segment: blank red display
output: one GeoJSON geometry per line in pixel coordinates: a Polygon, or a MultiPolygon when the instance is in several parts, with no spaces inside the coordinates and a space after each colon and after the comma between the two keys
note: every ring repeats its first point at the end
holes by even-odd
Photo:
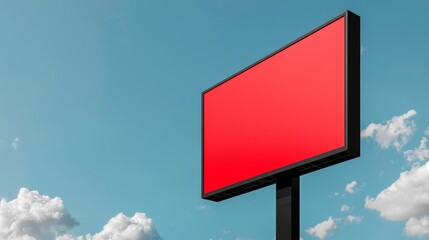
{"type": "Polygon", "coordinates": [[[331,23],[213,88],[203,94],[203,194],[208,194],[297,163],[313,157],[345,146],[345,18],[341,17],[331,23]]]}

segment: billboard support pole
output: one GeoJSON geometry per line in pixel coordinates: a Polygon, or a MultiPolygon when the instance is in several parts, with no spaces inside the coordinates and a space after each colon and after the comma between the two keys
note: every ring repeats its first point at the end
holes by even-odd
{"type": "Polygon", "coordinates": [[[299,201],[300,202],[299,180],[299,176],[294,177],[289,177],[279,178],[276,184],[276,240],[299,240],[300,219],[299,215],[300,209],[299,201]]]}

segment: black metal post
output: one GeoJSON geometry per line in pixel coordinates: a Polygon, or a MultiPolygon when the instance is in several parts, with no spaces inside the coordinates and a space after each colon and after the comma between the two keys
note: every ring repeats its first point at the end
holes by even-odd
{"type": "Polygon", "coordinates": [[[295,177],[281,178],[276,182],[276,240],[299,240],[300,218],[299,216],[300,212],[300,208],[299,201],[300,203],[299,180],[299,176],[295,177]]]}

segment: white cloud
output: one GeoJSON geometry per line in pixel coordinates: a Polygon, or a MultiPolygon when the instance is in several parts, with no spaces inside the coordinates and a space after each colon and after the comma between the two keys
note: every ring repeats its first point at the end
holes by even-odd
{"type": "Polygon", "coordinates": [[[355,189],[354,188],[357,184],[357,182],[356,181],[352,181],[351,183],[346,184],[345,189],[348,193],[352,194],[355,193],[355,189]]]}
{"type": "Polygon", "coordinates": [[[357,223],[361,222],[363,218],[362,216],[357,216],[349,215],[345,218],[334,218],[331,216],[326,220],[306,230],[306,233],[322,240],[328,236],[332,235],[336,230],[340,228],[340,226],[346,223],[357,223]]]}
{"type": "Polygon", "coordinates": [[[393,221],[406,220],[405,233],[412,236],[421,236],[429,234],[429,162],[426,162],[422,167],[413,167],[411,170],[402,172],[397,180],[387,188],[383,190],[374,198],[366,197],[365,204],[366,208],[378,211],[382,218],[393,221]]]}
{"type": "Polygon", "coordinates": [[[407,161],[411,162],[416,161],[423,161],[427,159],[429,159],[429,151],[427,147],[427,142],[428,140],[424,137],[423,137],[420,142],[420,143],[419,147],[414,149],[415,150],[408,150],[404,152],[404,155],[407,160],[407,161]]]}
{"type": "Polygon", "coordinates": [[[57,235],[64,234],[79,223],[75,220],[74,220],[64,207],[63,202],[59,197],[52,198],[41,195],[36,191],[30,191],[25,188],[21,188],[16,199],[9,201],[1,198],[0,205],[0,239],[9,240],[19,240],[54,239],[57,235]]]}
{"type": "Polygon", "coordinates": [[[404,230],[407,235],[411,236],[415,236],[422,237],[429,234],[429,217],[427,216],[422,216],[424,217],[414,218],[410,218],[406,223],[405,228],[404,230]]]}
{"type": "Polygon", "coordinates": [[[85,236],[78,236],[76,237],[70,234],[61,235],[54,240],[162,240],[153,226],[151,219],[147,217],[144,213],[137,213],[132,217],[128,217],[122,213],[120,213],[109,220],[109,222],[104,226],[102,231],[93,235],[88,234],[84,237],[85,236]]]}
{"type": "Polygon", "coordinates": [[[410,137],[414,132],[416,127],[414,121],[409,119],[417,113],[415,110],[410,110],[404,114],[399,116],[395,116],[384,124],[374,123],[369,124],[361,133],[361,137],[365,138],[369,137],[374,138],[381,148],[385,149],[393,145],[398,151],[408,142],[410,137]]]}
{"type": "Polygon", "coordinates": [[[37,240],[41,239],[46,240],[113,240],[157,240],[161,239],[152,224],[152,220],[143,213],[137,213],[132,217],[128,217],[121,213],[110,219],[100,232],[93,235],[88,234],[85,236],[74,236],[70,234],[71,229],[79,224],[68,212],[65,208],[63,202],[60,197],[51,198],[47,196],[40,195],[37,191],[30,191],[25,188],[21,188],[17,198],[10,201],[3,199],[0,202],[0,239],[5,240],[37,240]]]}
{"type": "Polygon", "coordinates": [[[347,205],[342,205],[340,210],[342,211],[340,212],[346,212],[351,210],[351,207],[347,205]]]}
{"type": "Polygon", "coordinates": [[[155,240],[160,238],[153,226],[151,219],[147,217],[144,213],[136,213],[133,217],[129,218],[122,213],[120,213],[114,217],[104,226],[102,231],[95,234],[92,238],[92,240],[103,240],[107,239],[114,240],[122,240],[126,239],[133,240],[155,240]]]}
{"type": "Polygon", "coordinates": [[[334,196],[339,196],[340,194],[338,192],[334,192],[334,196]]]}
{"type": "Polygon", "coordinates": [[[18,137],[14,139],[11,145],[12,145],[13,149],[16,151],[18,149],[19,145],[19,138],[18,137]]]}
{"type": "Polygon", "coordinates": [[[337,228],[337,224],[339,220],[332,217],[329,217],[328,219],[306,230],[307,233],[320,239],[323,239],[329,235],[331,235],[337,228]]]}
{"type": "Polygon", "coordinates": [[[81,236],[77,237],[72,236],[74,235],[69,234],[66,234],[59,236],[54,240],[91,240],[91,236],[89,234],[85,237],[81,236]]]}
{"type": "Polygon", "coordinates": [[[349,214],[346,218],[346,220],[350,223],[357,223],[361,222],[362,218],[362,217],[350,215],[349,214]]]}

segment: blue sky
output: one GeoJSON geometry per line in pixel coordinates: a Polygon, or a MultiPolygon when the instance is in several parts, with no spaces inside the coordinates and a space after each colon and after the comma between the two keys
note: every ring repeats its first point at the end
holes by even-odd
{"type": "Polygon", "coordinates": [[[275,187],[271,186],[251,193],[218,203],[200,199],[200,106],[200,93],[206,89],[348,9],[361,16],[361,118],[362,140],[361,157],[301,177],[301,235],[303,239],[429,239],[429,171],[426,162],[429,157],[424,138],[428,138],[429,112],[427,105],[429,66],[429,31],[427,27],[429,3],[421,0],[405,1],[192,1],[18,1],[0,1],[0,199],[0,237],[10,239],[77,239],[81,236],[96,239],[144,239],[231,240],[258,240],[273,239],[275,235],[275,187]],[[134,231],[123,233],[129,225],[134,231]]]}

